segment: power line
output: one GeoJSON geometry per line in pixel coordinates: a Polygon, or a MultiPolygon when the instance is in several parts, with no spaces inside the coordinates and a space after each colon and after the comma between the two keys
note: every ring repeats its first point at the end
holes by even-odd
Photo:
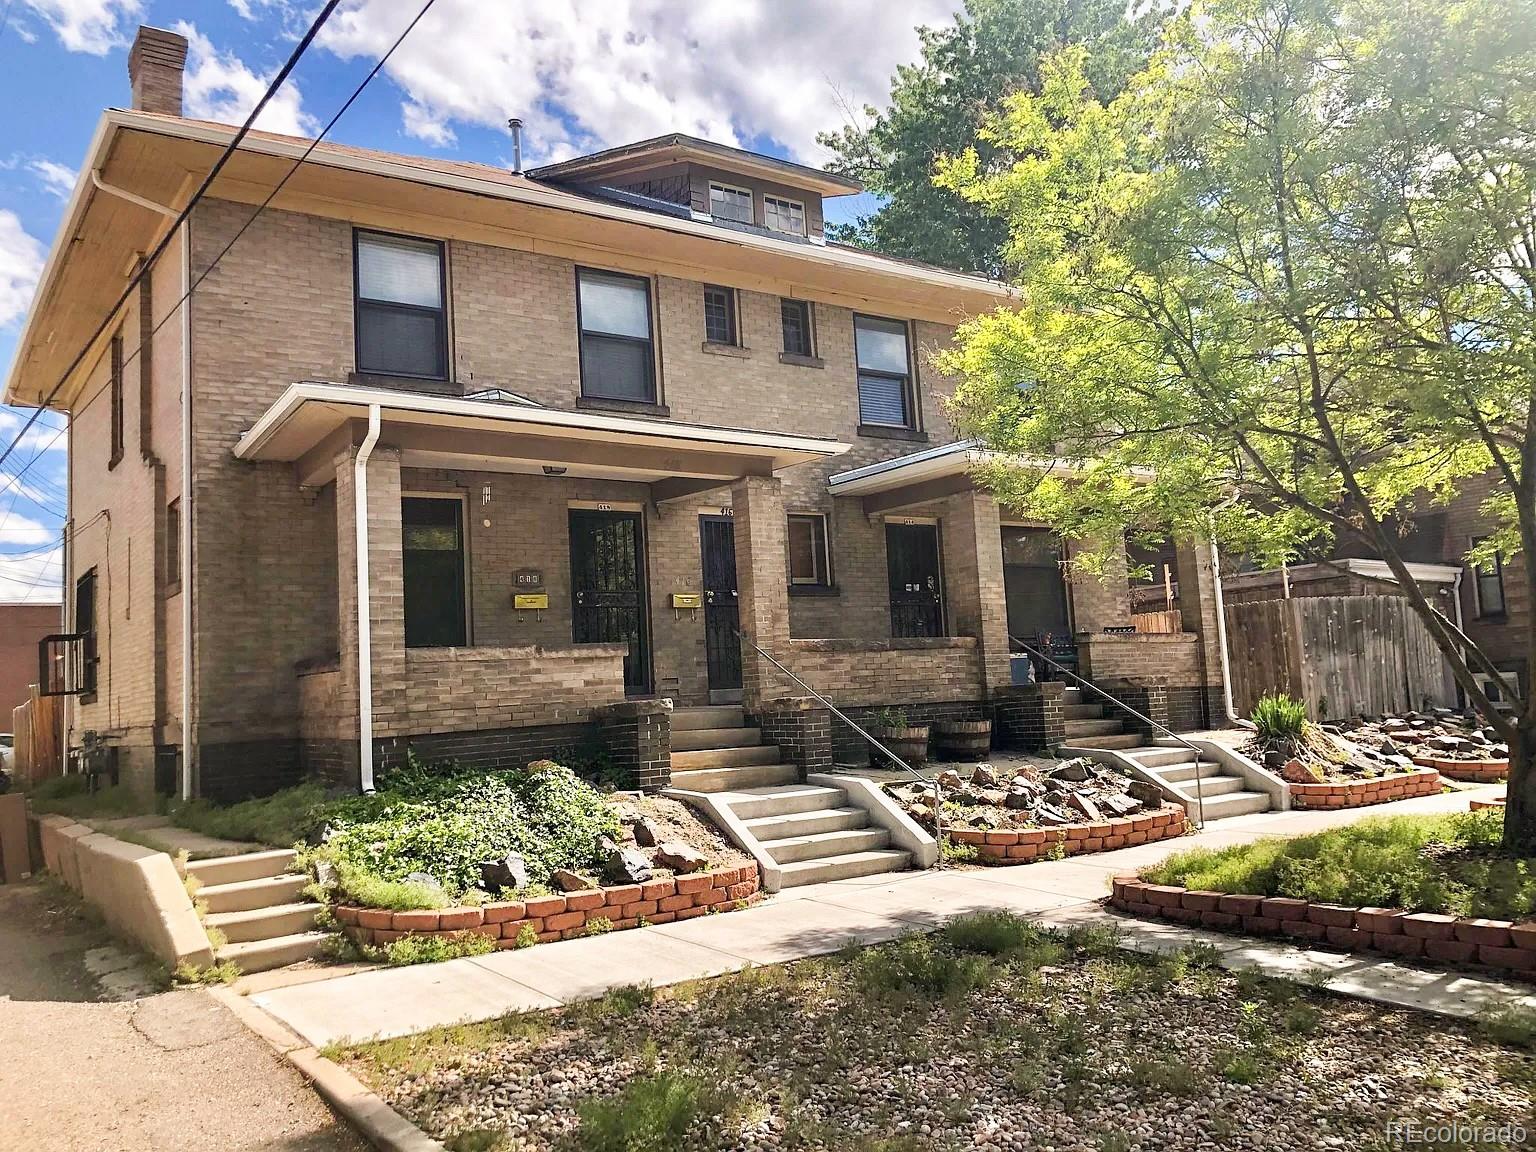
{"type": "Polygon", "coordinates": [[[15,438],[0,455],[0,466],[5,462],[83,361],[97,341],[108,329],[119,312],[151,270],[251,130],[255,121],[277,93],[341,0],[327,0],[325,6],[306,32],[188,202],[130,280],[128,284],[38,407],[33,412],[15,438]]]}

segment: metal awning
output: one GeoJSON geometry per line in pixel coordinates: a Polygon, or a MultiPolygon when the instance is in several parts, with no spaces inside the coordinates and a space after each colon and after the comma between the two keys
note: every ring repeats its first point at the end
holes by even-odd
{"type": "Polygon", "coordinates": [[[233,454],[241,460],[292,462],[301,486],[320,486],[334,478],[337,455],[361,441],[371,408],[379,408],[382,443],[400,450],[402,466],[599,478],[650,484],[656,502],[678,499],[748,475],[766,476],[795,465],[839,455],[850,446],[831,439],[545,407],[518,397],[514,400],[453,397],[321,382],[292,384],[237,443],[233,454]]]}

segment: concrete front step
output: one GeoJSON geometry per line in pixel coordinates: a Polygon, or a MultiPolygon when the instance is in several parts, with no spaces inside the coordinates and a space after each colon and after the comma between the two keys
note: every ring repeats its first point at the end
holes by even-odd
{"type": "Polygon", "coordinates": [[[1128,754],[1144,767],[1149,769],[1186,764],[1193,765],[1197,757],[1195,752],[1185,748],[1170,748],[1148,747],[1134,750],[1128,754]]]}
{"type": "Polygon", "coordinates": [[[1123,732],[1123,723],[1116,719],[1066,719],[1064,723],[1064,734],[1069,741],[1088,736],[1111,735],[1123,732]]]}
{"type": "Polygon", "coordinates": [[[255,973],[285,966],[318,957],[321,953],[321,945],[328,937],[328,932],[306,931],[268,939],[239,943],[232,943],[215,950],[215,959],[221,963],[232,960],[244,973],[255,973]]]}
{"type": "MultiPolygon", "coordinates": [[[[1185,784],[1193,781],[1196,776],[1196,764],[1191,761],[1168,766],[1149,767],[1149,771],[1171,784],[1185,784]]],[[[1225,773],[1222,765],[1207,760],[1199,763],[1199,775],[1202,781],[1225,773]]]]}
{"type": "Polygon", "coordinates": [[[671,734],[671,748],[673,752],[755,746],[762,744],[760,730],[754,727],[717,728],[673,730],[671,734]]]}
{"type": "Polygon", "coordinates": [[[186,872],[195,877],[206,886],[218,885],[277,876],[287,872],[297,858],[294,849],[276,849],[230,856],[190,861],[186,866],[186,872]]]}
{"type": "Polygon", "coordinates": [[[890,832],[877,828],[825,832],[776,840],[764,845],[774,860],[782,864],[843,857],[886,848],[890,842],[890,832]]]}
{"type": "Polygon", "coordinates": [[[786,888],[901,870],[910,866],[910,856],[907,852],[887,849],[881,849],[819,859],[807,860],[784,864],[781,869],[781,887],[786,888]]]}
{"type": "Polygon", "coordinates": [[[1124,750],[1141,748],[1143,737],[1136,733],[1118,733],[1085,737],[1074,739],[1070,738],[1065,742],[1069,746],[1103,749],[1124,750]]]}
{"type": "Polygon", "coordinates": [[[846,803],[847,795],[842,789],[808,784],[748,786],[738,789],[729,801],[732,811],[745,822],[795,814],[813,813],[822,810],[836,810],[846,803]]]}
{"type": "Polygon", "coordinates": [[[741,727],[745,725],[744,709],[739,706],[711,706],[676,709],[672,712],[670,723],[672,732],[741,727]]]}
{"type": "MultiPolygon", "coordinates": [[[[1238,776],[1213,775],[1201,777],[1199,793],[1208,801],[1213,798],[1245,790],[1245,780],[1238,776]]],[[[1197,796],[1194,778],[1182,781],[1168,781],[1178,791],[1192,800],[1197,796]]]]}
{"type": "Polygon", "coordinates": [[[1104,705],[1097,703],[1077,703],[1075,704],[1063,704],[1063,714],[1066,721],[1091,719],[1099,719],[1103,717],[1104,705]]]}
{"type": "MultiPolygon", "coordinates": [[[[1207,822],[1219,819],[1268,811],[1272,804],[1269,795],[1263,792],[1236,791],[1214,797],[1207,795],[1204,802],[1204,818],[1207,822]]],[[[1200,816],[1200,807],[1192,802],[1187,808],[1192,816],[1200,816]]]]}
{"type": "MultiPolygon", "coordinates": [[[[823,833],[860,829],[867,826],[868,818],[863,809],[846,807],[829,807],[744,820],[745,827],[760,842],[766,845],[774,841],[823,833]]],[[[741,805],[736,804],[732,806],[739,813],[741,805]]]]}
{"type": "Polygon", "coordinates": [[[245,911],[296,902],[309,882],[308,877],[300,874],[282,875],[202,887],[195,898],[204,903],[209,914],[245,911]]]}
{"type": "Polygon", "coordinates": [[[675,788],[707,793],[734,791],[765,786],[795,784],[799,779],[799,768],[792,764],[769,763],[707,768],[677,772],[675,766],[671,776],[671,786],[675,788]]]}
{"type": "Polygon", "coordinates": [[[696,750],[672,751],[671,764],[674,781],[679,773],[697,770],[777,763],[780,756],[778,749],[770,744],[733,748],[715,748],[696,750]]]}
{"type": "Polygon", "coordinates": [[[206,925],[219,931],[228,943],[242,943],[304,933],[313,929],[321,906],[314,903],[291,903],[234,912],[210,913],[205,919],[206,925]]]}
{"type": "Polygon", "coordinates": [[[1064,705],[1076,705],[1084,702],[1084,694],[1082,689],[1075,686],[1069,685],[1064,688],[1062,699],[1064,705]]]}

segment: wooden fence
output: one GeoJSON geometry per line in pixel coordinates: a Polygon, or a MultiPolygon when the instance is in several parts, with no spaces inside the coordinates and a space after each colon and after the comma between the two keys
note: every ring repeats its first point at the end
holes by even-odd
{"type": "Polygon", "coordinates": [[[1132,613],[1131,622],[1138,633],[1157,634],[1176,634],[1183,631],[1182,614],[1178,609],[1170,610],[1132,613]]]}
{"type": "Polygon", "coordinates": [[[1234,701],[1240,715],[1246,715],[1259,697],[1268,692],[1284,692],[1305,701],[1316,720],[1362,713],[1396,712],[1454,704],[1456,692],[1444,659],[1425,626],[1402,598],[1387,596],[1333,596],[1284,599],[1227,605],[1226,612],[1234,701]]]}
{"type": "Polygon", "coordinates": [[[12,730],[14,738],[14,754],[13,781],[19,787],[30,788],[39,782],[62,773],[63,697],[40,697],[34,685],[28,702],[12,710],[12,730]]]}

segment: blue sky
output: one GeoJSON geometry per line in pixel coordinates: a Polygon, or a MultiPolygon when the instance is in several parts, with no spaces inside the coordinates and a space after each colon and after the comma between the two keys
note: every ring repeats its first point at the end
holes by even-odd
{"type": "MultiPolygon", "coordinates": [[[[515,114],[526,123],[526,162],[532,165],[677,129],[820,166],[829,154],[814,141],[816,132],[840,127],[866,103],[883,103],[891,73],[918,54],[917,25],[947,22],[959,0],[897,0],[881,5],[821,0],[740,0],[727,6],[689,0],[438,0],[388,66],[331,135],[344,143],[505,164],[510,152],[504,121],[515,114]]],[[[232,122],[242,120],[319,6],[302,0],[0,0],[0,107],[7,111],[0,125],[0,363],[8,368],[33,287],[102,108],[128,104],[126,51],[139,23],[178,29],[191,40],[186,87],[187,114],[232,122]]],[[[0,600],[57,600],[65,486],[63,416],[47,412],[0,472],[0,600]]],[[[329,118],[419,9],[423,0],[347,0],[261,123],[274,131],[312,134],[329,118]]],[[[869,209],[867,196],[828,202],[828,219],[836,221],[869,209]]],[[[28,412],[0,407],[0,446],[13,440],[28,412]]]]}

